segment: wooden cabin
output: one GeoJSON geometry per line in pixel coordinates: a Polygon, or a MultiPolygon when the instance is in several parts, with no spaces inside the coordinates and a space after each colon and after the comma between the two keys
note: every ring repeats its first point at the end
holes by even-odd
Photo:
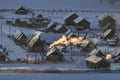
{"type": "Polygon", "coordinates": [[[101,51],[97,49],[93,49],[89,54],[89,56],[95,56],[100,57],[104,57],[104,55],[101,51]]]}
{"type": "Polygon", "coordinates": [[[49,32],[54,32],[54,28],[59,24],[56,22],[50,22],[47,26],[47,27],[46,31],[49,32]]]}
{"type": "Polygon", "coordinates": [[[18,30],[17,29],[13,35],[13,38],[16,43],[23,44],[27,41],[27,37],[22,31],[18,30]]]}
{"type": "Polygon", "coordinates": [[[54,29],[56,33],[65,33],[67,30],[67,28],[61,24],[57,25],[54,29]]]}
{"type": "Polygon", "coordinates": [[[79,31],[87,29],[90,29],[90,22],[84,18],[81,17],[77,17],[74,21],[77,29],[79,31]]]}
{"type": "Polygon", "coordinates": [[[44,50],[45,41],[40,39],[40,36],[42,32],[36,32],[32,38],[28,41],[27,47],[29,51],[31,51],[40,52],[44,50]]]}
{"type": "Polygon", "coordinates": [[[87,67],[95,69],[106,68],[108,69],[110,67],[110,63],[108,62],[103,58],[95,56],[88,56],[90,57],[86,58],[86,65],[87,67]]]}
{"type": "Polygon", "coordinates": [[[92,43],[92,42],[88,40],[84,40],[82,44],[81,42],[81,45],[79,46],[81,46],[83,51],[86,52],[90,52],[97,47],[92,43]]]}
{"type": "Polygon", "coordinates": [[[114,25],[116,21],[113,17],[107,14],[102,14],[102,15],[98,17],[99,25],[101,27],[105,27],[106,24],[111,23],[109,24],[114,25]]]}
{"type": "Polygon", "coordinates": [[[112,37],[114,37],[115,33],[116,32],[112,31],[112,29],[109,29],[103,33],[103,39],[106,39],[104,40],[109,39],[112,37]]]}
{"type": "Polygon", "coordinates": [[[53,47],[47,52],[46,56],[48,61],[56,62],[60,62],[63,61],[63,55],[57,48],[53,47]]]}
{"type": "Polygon", "coordinates": [[[17,14],[27,14],[28,12],[28,10],[22,6],[23,7],[21,7],[14,12],[17,14]]]}
{"type": "Polygon", "coordinates": [[[74,26],[75,24],[74,20],[79,16],[74,12],[73,12],[71,13],[64,18],[64,24],[67,26],[74,26]]]}

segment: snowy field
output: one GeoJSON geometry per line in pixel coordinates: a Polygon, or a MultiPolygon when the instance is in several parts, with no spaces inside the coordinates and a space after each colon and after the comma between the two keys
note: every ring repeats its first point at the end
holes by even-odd
{"type": "Polygon", "coordinates": [[[54,73],[48,74],[44,74],[38,73],[40,74],[34,74],[36,73],[31,74],[25,73],[27,74],[23,74],[11,73],[13,74],[5,73],[0,73],[0,80],[119,80],[120,76],[120,74],[118,73],[113,73],[115,74],[111,73],[94,73],[88,74],[90,73],[82,74],[52,74],[54,73]]]}

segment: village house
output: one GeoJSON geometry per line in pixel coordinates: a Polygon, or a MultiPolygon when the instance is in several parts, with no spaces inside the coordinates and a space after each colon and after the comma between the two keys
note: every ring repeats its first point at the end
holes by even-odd
{"type": "Polygon", "coordinates": [[[47,27],[46,31],[49,32],[54,32],[54,28],[59,24],[56,22],[50,22],[47,26],[47,27]]]}
{"type": "Polygon", "coordinates": [[[56,47],[52,47],[47,53],[46,56],[48,61],[56,62],[60,62],[63,61],[63,56],[62,52],[59,51],[56,47]]]}
{"type": "Polygon", "coordinates": [[[101,51],[97,49],[93,49],[89,54],[89,56],[95,56],[100,57],[104,57],[104,55],[101,51]]]}
{"type": "Polygon", "coordinates": [[[67,30],[67,28],[61,24],[57,25],[54,29],[56,33],[65,33],[67,30]]]}
{"type": "Polygon", "coordinates": [[[101,27],[105,27],[106,24],[110,23],[111,25],[115,25],[116,21],[113,17],[108,14],[102,14],[102,15],[98,17],[99,25],[101,27]]]}
{"type": "Polygon", "coordinates": [[[110,67],[110,63],[105,60],[104,58],[95,56],[88,56],[90,57],[86,58],[86,65],[87,67],[95,69],[106,68],[108,69],[110,67]]]}
{"type": "Polygon", "coordinates": [[[18,30],[17,29],[13,35],[13,38],[16,43],[23,44],[27,41],[27,37],[22,31],[18,30]]]}
{"type": "Polygon", "coordinates": [[[77,31],[81,31],[86,29],[90,29],[90,22],[84,18],[80,17],[78,17],[74,20],[75,24],[75,25],[77,29],[77,31]]]}
{"type": "Polygon", "coordinates": [[[64,18],[64,24],[67,26],[75,26],[75,22],[73,21],[79,16],[74,12],[71,13],[64,18]]]}
{"type": "Polygon", "coordinates": [[[39,38],[42,32],[35,32],[35,33],[31,39],[27,42],[27,47],[29,51],[31,51],[40,52],[44,50],[45,41],[44,40],[40,40],[40,38],[39,38]]]}
{"type": "Polygon", "coordinates": [[[25,8],[22,6],[16,10],[15,13],[18,14],[27,14],[29,11],[25,8]]]}

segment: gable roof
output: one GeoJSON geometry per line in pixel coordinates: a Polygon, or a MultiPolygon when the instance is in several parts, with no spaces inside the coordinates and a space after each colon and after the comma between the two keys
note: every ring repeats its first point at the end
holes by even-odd
{"type": "Polygon", "coordinates": [[[86,61],[93,62],[91,63],[96,63],[100,62],[103,58],[95,56],[88,56],[90,57],[86,58],[86,61]]]}
{"type": "Polygon", "coordinates": [[[82,21],[83,20],[85,19],[83,18],[79,16],[80,17],[78,17],[73,21],[76,23],[78,23],[82,21]]]}
{"type": "Polygon", "coordinates": [[[71,38],[74,34],[69,28],[65,33],[64,35],[65,35],[67,39],[71,38]]]}
{"type": "Polygon", "coordinates": [[[56,47],[52,47],[47,53],[46,56],[48,56],[55,52],[55,50],[58,54],[62,54],[61,53],[56,47]]]}
{"type": "Polygon", "coordinates": [[[108,30],[104,32],[103,37],[104,38],[112,32],[112,29],[108,29],[108,30]]]}
{"type": "Polygon", "coordinates": [[[22,31],[18,30],[17,29],[13,35],[15,39],[20,40],[23,35],[24,35],[22,31]]]}
{"type": "Polygon", "coordinates": [[[55,22],[51,21],[53,22],[51,22],[47,25],[47,29],[56,27],[55,22]]]}
{"type": "Polygon", "coordinates": [[[60,24],[58,25],[53,29],[58,30],[62,28],[64,26],[60,24]]]}
{"type": "Polygon", "coordinates": [[[68,17],[74,16],[74,15],[78,17],[78,16],[75,12],[71,12],[70,14],[65,17],[64,16],[64,20],[70,18],[68,17]]]}
{"type": "Polygon", "coordinates": [[[97,18],[100,20],[102,20],[107,17],[109,16],[111,15],[109,15],[105,13],[101,15],[97,18]]]}
{"type": "Polygon", "coordinates": [[[95,55],[100,52],[101,52],[101,51],[97,49],[93,49],[89,54],[90,56],[95,55]]]}

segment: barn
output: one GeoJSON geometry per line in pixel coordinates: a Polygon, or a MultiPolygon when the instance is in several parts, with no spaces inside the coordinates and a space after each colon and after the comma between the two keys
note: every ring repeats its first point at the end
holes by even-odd
{"type": "Polygon", "coordinates": [[[74,26],[75,25],[74,20],[79,16],[74,12],[71,13],[64,18],[64,24],[67,26],[74,26]]]}
{"type": "Polygon", "coordinates": [[[86,66],[90,68],[96,69],[105,68],[106,69],[107,67],[107,70],[110,66],[110,63],[108,62],[103,58],[95,56],[88,56],[90,57],[86,58],[86,66]]]}
{"type": "Polygon", "coordinates": [[[62,52],[59,51],[56,47],[52,47],[47,53],[46,56],[48,61],[56,62],[60,62],[63,61],[63,56],[62,52]]]}
{"type": "Polygon", "coordinates": [[[90,22],[84,18],[80,17],[77,17],[74,21],[78,31],[85,30],[85,29],[89,29],[90,27],[90,22]]]}

